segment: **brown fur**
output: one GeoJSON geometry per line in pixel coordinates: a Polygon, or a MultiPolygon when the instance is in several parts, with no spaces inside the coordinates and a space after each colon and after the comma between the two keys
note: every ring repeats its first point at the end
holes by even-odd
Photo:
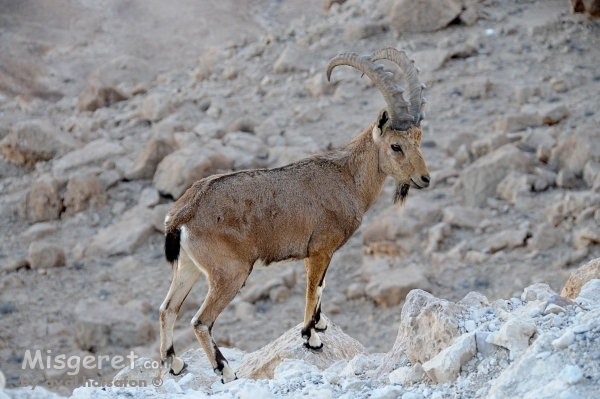
{"type": "MultiPolygon", "coordinates": [[[[196,182],[176,203],[169,215],[166,230],[167,237],[184,228],[187,235],[181,237],[181,254],[185,251],[190,260],[205,273],[210,287],[204,304],[192,321],[197,335],[215,369],[222,373],[226,363],[212,339],[210,331],[216,318],[242,287],[255,262],[259,259],[264,264],[293,259],[304,259],[307,272],[306,306],[302,334],[311,348],[320,342],[314,328],[320,321],[320,299],[319,288],[323,288],[325,274],[333,253],[349,239],[359,226],[365,213],[378,197],[388,174],[397,180],[398,198],[403,200],[410,186],[422,188],[429,184],[429,174],[419,147],[422,134],[420,126],[413,126],[404,132],[391,130],[387,113],[383,109],[377,121],[346,145],[339,149],[310,157],[280,168],[243,171],[210,177],[196,182]],[[393,144],[402,146],[402,153],[391,150],[393,144]]],[[[182,263],[181,255],[175,269],[175,278],[161,311],[161,337],[166,329],[171,328],[163,315],[175,313],[192,285],[177,277],[182,263]],[[178,287],[187,292],[177,294],[178,287]],[[179,298],[174,304],[171,299],[175,296],[179,298]]],[[[167,338],[161,348],[161,360],[169,360],[166,351],[172,344],[167,338]]]]}

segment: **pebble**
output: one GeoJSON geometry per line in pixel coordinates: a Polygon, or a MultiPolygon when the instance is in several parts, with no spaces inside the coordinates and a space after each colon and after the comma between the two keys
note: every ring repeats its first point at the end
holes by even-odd
{"type": "Polygon", "coordinates": [[[474,320],[467,320],[464,324],[464,326],[467,332],[472,332],[476,330],[477,326],[474,320]]]}
{"type": "Polygon", "coordinates": [[[572,331],[576,334],[582,334],[587,332],[591,330],[591,326],[588,324],[581,324],[583,325],[578,325],[572,328],[572,331]]]}
{"type": "Polygon", "coordinates": [[[553,314],[566,313],[566,310],[562,307],[558,305],[554,304],[549,304],[546,308],[544,312],[546,314],[555,313],[553,314]]]}
{"type": "Polygon", "coordinates": [[[573,343],[575,339],[575,336],[572,330],[569,329],[560,337],[551,342],[553,343],[552,344],[555,349],[563,349],[567,347],[573,343]]]}
{"type": "Polygon", "coordinates": [[[569,384],[572,385],[579,383],[583,378],[583,374],[581,370],[578,366],[570,365],[566,365],[563,369],[560,374],[563,380],[569,384]]]}

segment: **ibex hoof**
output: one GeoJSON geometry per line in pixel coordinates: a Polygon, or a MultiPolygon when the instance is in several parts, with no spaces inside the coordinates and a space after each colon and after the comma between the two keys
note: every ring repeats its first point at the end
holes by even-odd
{"type": "Polygon", "coordinates": [[[181,369],[177,372],[176,373],[172,367],[171,368],[169,371],[170,374],[176,376],[180,375],[185,371],[186,371],[188,366],[186,362],[182,360],[183,365],[182,365],[181,369]]]}
{"type": "Polygon", "coordinates": [[[320,345],[315,347],[311,346],[308,342],[305,342],[304,345],[306,348],[312,351],[318,352],[322,352],[323,347],[323,343],[321,341],[320,345]]]}

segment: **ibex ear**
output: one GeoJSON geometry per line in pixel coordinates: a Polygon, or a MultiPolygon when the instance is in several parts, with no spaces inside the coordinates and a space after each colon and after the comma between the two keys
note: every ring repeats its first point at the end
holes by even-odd
{"type": "Polygon", "coordinates": [[[374,141],[378,141],[383,134],[384,133],[384,129],[386,125],[389,121],[389,116],[388,112],[386,108],[385,108],[380,111],[380,112],[378,117],[376,126],[373,129],[373,137],[374,141]]]}

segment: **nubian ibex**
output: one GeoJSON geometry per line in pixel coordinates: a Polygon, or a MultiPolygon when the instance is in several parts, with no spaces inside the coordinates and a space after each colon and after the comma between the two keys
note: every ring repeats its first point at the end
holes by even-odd
{"type": "Polygon", "coordinates": [[[306,306],[301,334],[308,349],[318,349],[323,346],[317,332],[327,329],[326,320],[321,316],[321,296],[325,285],[324,278],[332,256],[357,230],[365,213],[379,196],[387,175],[397,180],[393,203],[405,201],[410,187],[420,189],[429,186],[430,176],[420,149],[422,109],[425,100],[421,95],[424,85],[419,81],[418,70],[404,52],[385,47],[370,56],[359,56],[353,53],[339,54],[328,63],[327,78],[336,66],[345,65],[354,67],[367,75],[384,96],[387,105],[369,127],[343,147],[326,153],[314,155],[283,167],[269,169],[247,170],[207,177],[193,184],[175,204],[165,221],[165,258],[173,264],[174,275],[168,294],[160,309],[161,344],[160,357],[165,371],[180,375],[186,365],[173,351],[173,326],[182,303],[201,274],[206,276],[209,287],[204,303],[191,321],[194,331],[216,373],[227,383],[237,377],[212,338],[212,327],[218,316],[241,289],[253,269],[289,260],[304,260],[307,274],[306,306]],[[396,84],[393,74],[374,62],[385,59],[396,63],[405,74],[408,87],[409,101],[403,100],[403,89],[396,84]]]}

